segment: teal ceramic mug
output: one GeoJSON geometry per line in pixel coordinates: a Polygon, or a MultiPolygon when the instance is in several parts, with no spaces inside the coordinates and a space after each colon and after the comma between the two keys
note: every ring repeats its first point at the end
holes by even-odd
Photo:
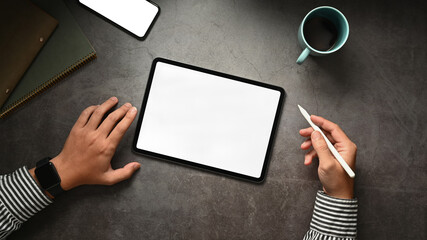
{"type": "Polygon", "coordinates": [[[298,30],[298,39],[300,46],[304,49],[296,62],[301,65],[309,55],[316,56],[324,56],[335,52],[341,48],[345,43],[348,37],[349,33],[349,25],[344,15],[338,10],[332,7],[328,6],[322,6],[316,8],[312,10],[306,15],[301,24],[298,30]],[[325,50],[321,50],[317,49],[310,45],[307,41],[307,36],[304,35],[304,27],[306,27],[306,23],[314,18],[318,18],[316,19],[324,18],[330,23],[334,25],[336,33],[336,40],[329,49],[325,50]]]}

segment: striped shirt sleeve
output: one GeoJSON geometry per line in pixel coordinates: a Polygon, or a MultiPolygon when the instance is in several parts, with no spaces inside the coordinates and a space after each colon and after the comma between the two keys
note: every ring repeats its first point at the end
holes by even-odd
{"type": "Polygon", "coordinates": [[[10,174],[0,175],[0,239],[4,239],[6,237],[12,232],[20,228],[23,223],[36,213],[40,211],[51,203],[52,203],[52,200],[44,194],[30,174],[26,166],[21,168],[10,174]]]}
{"type": "Polygon", "coordinates": [[[303,240],[316,240],[320,239],[329,240],[352,240],[356,239],[357,227],[357,210],[358,206],[357,199],[339,199],[327,195],[322,191],[318,191],[316,198],[313,214],[309,230],[304,237],[303,240]]]}

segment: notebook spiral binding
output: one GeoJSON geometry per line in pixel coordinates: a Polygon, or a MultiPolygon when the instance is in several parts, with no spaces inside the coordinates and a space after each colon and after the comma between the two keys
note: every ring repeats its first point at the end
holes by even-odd
{"type": "Polygon", "coordinates": [[[92,52],[84,57],[78,60],[77,62],[70,66],[60,73],[54,76],[49,80],[40,85],[36,88],[30,92],[13,103],[6,106],[4,110],[0,114],[0,119],[5,117],[22,105],[26,103],[36,96],[39,95],[54,85],[61,80],[67,77],[73,72],[77,70],[87,63],[93,60],[97,57],[96,52],[92,52]]]}

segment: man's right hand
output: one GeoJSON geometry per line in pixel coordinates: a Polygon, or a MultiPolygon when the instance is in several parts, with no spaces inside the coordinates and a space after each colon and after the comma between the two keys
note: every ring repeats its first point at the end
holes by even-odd
{"type": "MultiPolygon", "coordinates": [[[[349,177],[343,168],[332,154],[327,146],[326,142],[318,131],[314,131],[311,127],[299,130],[300,135],[309,138],[301,144],[301,149],[308,150],[312,145],[314,149],[305,154],[305,158],[304,165],[311,165],[313,158],[318,157],[319,159],[318,175],[324,189],[325,193],[333,197],[345,199],[349,199],[353,198],[354,179],[349,177]]],[[[319,116],[311,115],[311,121],[321,128],[326,136],[334,146],[339,153],[351,168],[355,170],[356,153],[357,149],[356,145],[350,140],[338,125],[319,116]]]]}

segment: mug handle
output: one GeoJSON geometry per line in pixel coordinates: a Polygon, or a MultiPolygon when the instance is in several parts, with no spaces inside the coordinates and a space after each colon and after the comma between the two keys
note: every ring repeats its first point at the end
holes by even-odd
{"type": "Polygon", "coordinates": [[[308,56],[310,52],[311,51],[307,48],[306,47],[298,58],[296,62],[298,64],[302,64],[308,56]]]}

